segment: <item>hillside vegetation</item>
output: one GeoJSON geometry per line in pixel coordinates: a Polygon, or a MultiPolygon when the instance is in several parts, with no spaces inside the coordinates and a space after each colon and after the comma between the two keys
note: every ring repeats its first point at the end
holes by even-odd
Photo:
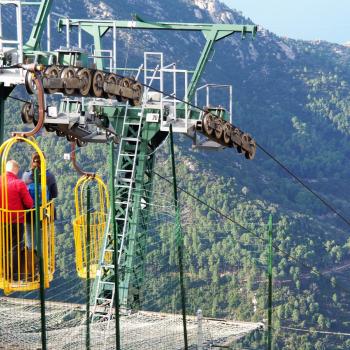
{"type": "MultiPolygon", "coordinates": [[[[261,320],[267,317],[267,233],[266,226],[269,214],[273,214],[274,256],[274,349],[350,349],[350,337],[291,332],[280,327],[292,327],[335,332],[349,332],[349,286],[348,269],[336,269],[350,263],[348,226],[258,148],[255,160],[247,161],[230,149],[215,153],[193,150],[187,138],[180,136],[176,140],[177,173],[180,186],[199,197],[209,205],[216,208],[250,231],[245,230],[212,211],[208,207],[183,193],[180,198],[185,247],[185,271],[189,309],[192,314],[200,307],[205,316],[228,317],[243,320],[261,320]],[[255,297],[257,301],[255,312],[252,301],[255,297]]],[[[258,143],[274,155],[303,181],[344,215],[349,218],[349,176],[350,146],[349,138],[350,90],[350,48],[325,42],[307,42],[282,38],[262,29],[253,42],[250,38],[242,41],[239,36],[224,40],[217,45],[214,56],[206,69],[202,82],[228,83],[234,85],[234,124],[253,135],[258,143]]],[[[129,18],[134,12],[150,20],[250,23],[246,18],[216,1],[195,0],[119,1],[107,0],[103,2],[86,0],[83,9],[74,2],[61,1],[71,17],[129,18]]],[[[69,281],[70,301],[81,301],[83,296],[78,279],[72,279],[74,262],[71,220],[74,214],[72,190],[77,177],[62,155],[69,150],[67,141],[44,133],[38,139],[48,157],[49,168],[57,175],[60,192],[57,202],[57,271],[53,286],[58,288],[65,281],[69,281]]],[[[179,310],[178,296],[175,292],[177,267],[172,234],[174,218],[157,220],[149,229],[144,297],[146,309],[164,311],[179,310]]],[[[193,69],[203,43],[201,36],[166,33],[138,35],[124,30],[120,38],[129,39],[120,50],[120,61],[139,65],[143,50],[165,51],[167,63],[174,61],[182,68],[193,69]]],[[[90,145],[79,152],[80,163],[89,170],[97,169],[107,181],[107,146],[90,145]]],[[[19,126],[18,103],[9,100],[6,108],[8,133],[19,126]]],[[[155,192],[154,203],[161,202],[164,196],[171,200],[171,187],[155,176],[155,192]]],[[[157,168],[168,176],[168,150],[164,147],[159,151],[157,168]]],[[[263,336],[248,340],[249,347],[262,348],[263,336]]],[[[28,155],[20,153],[16,156],[22,164],[28,164],[28,155]]],[[[157,218],[157,206],[150,217],[157,218]]]]}

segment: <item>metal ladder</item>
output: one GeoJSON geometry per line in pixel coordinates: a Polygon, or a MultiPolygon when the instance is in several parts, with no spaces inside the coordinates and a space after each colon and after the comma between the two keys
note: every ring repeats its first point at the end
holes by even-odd
{"type": "MultiPolygon", "coordinates": [[[[139,145],[141,140],[142,124],[148,89],[146,89],[143,95],[142,106],[137,118],[130,117],[128,113],[128,102],[126,105],[121,138],[118,153],[117,163],[114,180],[116,191],[115,205],[116,211],[114,215],[109,214],[109,221],[105,235],[99,269],[97,273],[95,293],[92,316],[92,323],[102,321],[107,321],[107,328],[108,330],[113,313],[113,305],[115,292],[114,275],[114,266],[112,259],[114,252],[112,235],[110,231],[110,220],[116,220],[118,226],[123,229],[118,229],[118,265],[121,271],[125,254],[125,242],[128,231],[128,221],[130,213],[132,209],[132,198],[134,181],[139,145]]],[[[120,302],[122,307],[127,307],[127,290],[123,299],[121,295],[120,302]]],[[[156,67],[154,74],[156,74],[158,67],[156,67]]],[[[127,289],[128,285],[123,287],[127,289]]]]}

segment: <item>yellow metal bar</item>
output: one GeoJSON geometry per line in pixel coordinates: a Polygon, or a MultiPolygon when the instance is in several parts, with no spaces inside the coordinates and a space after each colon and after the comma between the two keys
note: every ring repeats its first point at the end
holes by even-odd
{"type": "Polygon", "coordinates": [[[0,263],[0,288],[4,289],[4,293],[8,294],[15,291],[31,291],[39,288],[40,284],[40,279],[35,273],[34,236],[33,209],[21,210],[9,210],[8,203],[8,198],[6,169],[6,165],[12,146],[19,142],[27,144],[37,152],[41,161],[40,176],[41,174],[41,199],[40,216],[45,274],[45,288],[49,287],[49,282],[52,280],[54,271],[54,226],[53,222],[54,210],[53,202],[48,202],[46,186],[46,164],[45,157],[34,139],[16,136],[4,142],[0,147],[2,183],[2,208],[0,208],[1,225],[0,228],[0,252],[1,256],[0,263]],[[23,232],[25,245],[24,252],[21,248],[21,222],[23,218],[23,232]],[[31,248],[27,248],[27,230],[33,244],[31,248]],[[27,218],[31,219],[30,226],[27,218]],[[18,265],[15,271],[14,265],[18,265]]]}
{"type": "Polygon", "coordinates": [[[102,179],[97,175],[92,176],[84,175],[78,180],[74,190],[75,199],[76,217],[73,221],[73,227],[76,255],[76,267],[79,277],[86,278],[86,266],[88,258],[90,258],[91,266],[91,278],[95,278],[98,265],[99,257],[98,255],[103,241],[103,237],[106,224],[107,216],[106,211],[109,206],[109,201],[108,190],[102,179]],[[90,189],[95,189],[97,192],[96,202],[94,204],[94,212],[90,214],[90,242],[87,242],[86,233],[87,235],[87,215],[84,203],[86,195],[86,190],[87,186],[95,183],[95,187],[90,185],[90,189]],[[90,244],[90,257],[87,256],[87,244],[90,244]]]}

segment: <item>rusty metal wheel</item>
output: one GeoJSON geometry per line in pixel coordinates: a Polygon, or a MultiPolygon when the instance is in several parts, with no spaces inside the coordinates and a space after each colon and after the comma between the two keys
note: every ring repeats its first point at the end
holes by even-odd
{"type": "Polygon", "coordinates": [[[215,128],[214,135],[215,133],[215,138],[219,141],[221,141],[222,140],[224,131],[223,126],[223,120],[217,117],[214,117],[215,128]]]}
{"type": "Polygon", "coordinates": [[[34,107],[33,103],[29,102],[25,102],[21,110],[21,118],[23,123],[26,124],[30,124],[33,122],[34,118],[34,107]]]}
{"type": "MultiPolygon", "coordinates": [[[[106,83],[109,84],[117,86],[120,79],[114,74],[109,74],[106,79],[106,83]]],[[[117,96],[115,94],[106,92],[108,93],[106,93],[109,99],[116,99],[117,96]]]]}
{"type": "Polygon", "coordinates": [[[249,154],[249,145],[250,135],[246,133],[242,133],[241,136],[241,146],[239,147],[237,147],[238,152],[240,153],[244,153],[246,155],[247,151],[249,154]]]}
{"type": "Polygon", "coordinates": [[[249,151],[246,151],[245,154],[245,158],[249,160],[251,160],[255,157],[256,151],[256,141],[254,139],[253,140],[249,134],[249,151]]]}
{"type": "Polygon", "coordinates": [[[241,136],[242,143],[242,147],[244,148],[248,146],[249,146],[249,141],[251,140],[251,136],[249,134],[245,133],[244,132],[241,136]]]}
{"type": "Polygon", "coordinates": [[[121,87],[120,92],[121,92],[120,101],[125,102],[127,102],[129,98],[125,97],[124,88],[130,88],[130,79],[128,78],[122,78],[119,83],[120,87],[121,87]]]}
{"type": "MultiPolygon", "coordinates": [[[[75,71],[73,67],[68,67],[63,69],[60,76],[64,81],[64,86],[66,86],[66,84],[65,80],[74,78],[76,75],[75,71]]],[[[73,88],[68,88],[64,87],[63,90],[65,95],[73,95],[75,91],[75,89],[73,88]]]]}
{"type": "Polygon", "coordinates": [[[134,93],[134,96],[136,96],[132,99],[130,99],[130,105],[134,106],[138,106],[141,104],[142,96],[142,92],[143,88],[141,84],[142,83],[136,82],[134,83],[133,83],[131,87],[134,93]]]}
{"type": "Polygon", "coordinates": [[[73,142],[77,139],[72,135],[68,134],[66,136],[67,141],[72,142],[73,142]]]}
{"type": "Polygon", "coordinates": [[[123,79],[122,77],[120,84],[122,87],[129,88],[131,84],[131,82],[129,78],[124,77],[123,79]]]}
{"type": "Polygon", "coordinates": [[[87,145],[87,142],[79,139],[77,138],[75,141],[77,146],[79,147],[83,147],[87,145]]]}
{"type": "Polygon", "coordinates": [[[82,85],[81,86],[79,90],[79,93],[83,96],[88,96],[90,91],[92,80],[92,74],[90,70],[86,68],[83,68],[79,70],[76,75],[79,80],[80,80],[82,85]]]}
{"type": "Polygon", "coordinates": [[[213,124],[213,117],[210,113],[206,113],[203,119],[203,129],[205,133],[207,136],[211,136],[212,135],[214,131],[213,124]]]}
{"type": "Polygon", "coordinates": [[[99,98],[103,97],[104,93],[103,87],[104,81],[104,74],[100,71],[96,71],[94,74],[92,79],[91,90],[92,95],[98,98],[99,98]]]}
{"type": "Polygon", "coordinates": [[[231,135],[231,139],[233,147],[236,147],[241,146],[242,142],[241,137],[241,132],[238,128],[234,127],[232,130],[231,135]]]}
{"type": "MultiPolygon", "coordinates": [[[[47,78],[59,78],[60,76],[60,69],[56,66],[55,65],[48,67],[44,72],[44,76],[47,78]]],[[[49,89],[44,89],[46,93],[51,94],[53,94],[59,92],[59,89],[53,89],[47,88],[49,89]]]]}
{"type": "Polygon", "coordinates": [[[226,145],[228,146],[232,144],[231,141],[231,134],[233,131],[233,129],[230,123],[226,122],[225,121],[223,128],[223,140],[225,144],[226,145]]]}
{"type": "Polygon", "coordinates": [[[28,94],[34,94],[36,90],[36,87],[33,81],[32,77],[32,73],[28,71],[27,70],[25,77],[25,87],[28,94]]]}

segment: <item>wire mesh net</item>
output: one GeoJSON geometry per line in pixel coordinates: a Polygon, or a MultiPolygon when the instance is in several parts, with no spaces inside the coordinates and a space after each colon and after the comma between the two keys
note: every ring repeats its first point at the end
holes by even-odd
{"type": "MultiPolygon", "coordinates": [[[[253,240],[222,219],[183,194],[180,197],[180,216],[177,217],[172,187],[165,181],[155,176],[153,188],[143,188],[142,216],[147,224],[142,226],[144,233],[144,268],[139,309],[121,309],[120,324],[121,349],[184,349],[184,338],[183,309],[179,269],[179,250],[183,242],[184,283],[186,295],[186,324],[188,345],[190,349],[209,349],[216,345],[232,344],[239,338],[259,328],[264,302],[262,285],[266,286],[265,266],[266,262],[266,245],[258,240],[253,240]],[[251,269],[255,271],[248,279],[240,259],[252,259],[251,269]],[[242,299],[251,300],[251,306],[248,310],[240,307],[242,299]],[[232,257],[224,262],[223,254],[232,257]],[[238,248],[243,249],[241,254],[236,253],[238,248]],[[203,316],[198,319],[199,308],[203,316]]],[[[71,223],[72,217],[65,217],[56,221],[58,275],[45,292],[45,334],[48,349],[87,349],[87,325],[86,304],[93,299],[87,295],[86,280],[77,277],[72,228],[70,237],[60,235],[61,230],[71,223]]],[[[42,313],[39,290],[0,298],[0,349],[36,349],[42,346],[42,313]]],[[[116,349],[116,336],[115,317],[110,321],[90,323],[90,349],[116,349]]],[[[158,155],[154,171],[172,183],[171,164],[168,151],[165,146],[158,155]]],[[[182,171],[179,164],[180,186],[183,182],[182,171]]],[[[73,204],[73,191],[66,190],[66,195],[71,196],[73,204]]],[[[130,293],[136,282],[130,282],[130,293]]]]}

